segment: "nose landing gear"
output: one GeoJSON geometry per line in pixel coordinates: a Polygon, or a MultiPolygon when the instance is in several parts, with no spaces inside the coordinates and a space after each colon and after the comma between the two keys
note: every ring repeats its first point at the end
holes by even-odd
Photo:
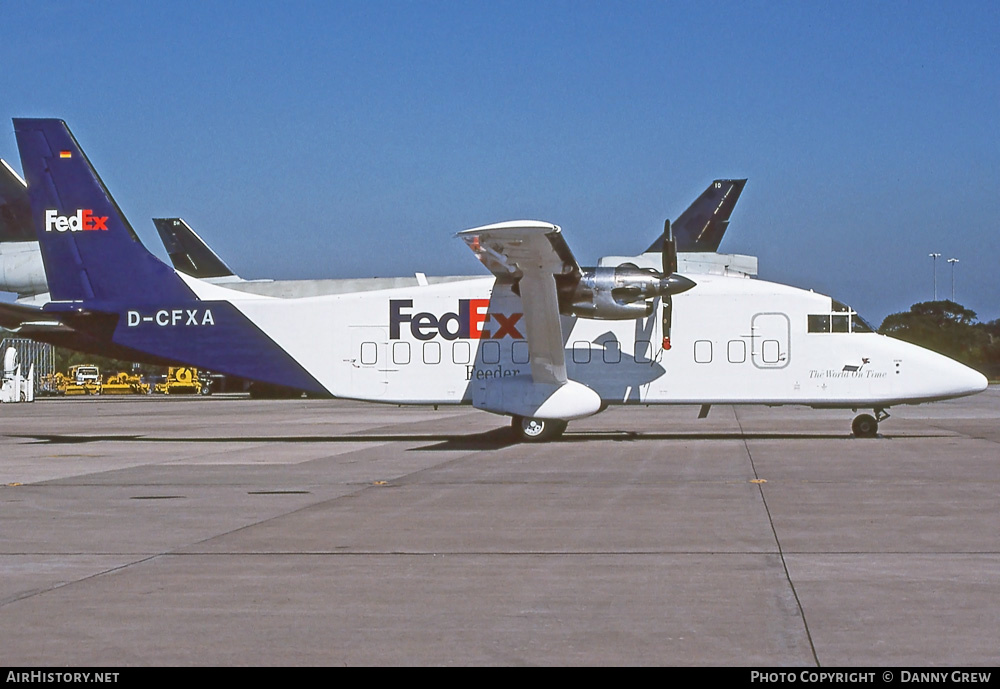
{"type": "Polygon", "coordinates": [[[856,417],[852,424],[852,430],[855,437],[862,438],[872,438],[877,436],[878,432],[878,424],[890,416],[884,409],[879,407],[874,409],[875,416],[867,414],[862,414],[856,417]]]}

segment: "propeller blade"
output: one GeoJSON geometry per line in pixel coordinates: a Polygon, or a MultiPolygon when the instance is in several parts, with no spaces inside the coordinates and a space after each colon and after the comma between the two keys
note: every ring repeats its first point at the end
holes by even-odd
{"type": "Polygon", "coordinates": [[[663,350],[667,351],[671,349],[671,341],[670,337],[672,316],[672,296],[668,293],[663,299],[662,330],[663,337],[662,342],[662,346],[663,350]]]}
{"type": "Polygon", "coordinates": [[[672,229],[668,218],[664,225],[664,240],[662,254],[662,266],[664,275],[669,275],[677,271],[677,257],[676,244],[673,238],[672,229]]]}
{"type": "Polygon", "coordinates": [[[686,277],[676,274],[678,266],[677,251],[669,219],[666,219],[664,227],[664,240],[662,254],[663,275],[669,285],[669,290],[663,298],[662,332],[663,336],[662,343],[663,351],[671,350],[672,304],[672,295],[683,292],[694,287],[696,283],[686,277]]]}

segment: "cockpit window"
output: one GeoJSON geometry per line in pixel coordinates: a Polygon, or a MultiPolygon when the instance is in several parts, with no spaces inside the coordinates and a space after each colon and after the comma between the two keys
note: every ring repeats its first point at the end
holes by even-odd
{"type": "Polygon", "coordinates": [[[813,333],[824,332],[830,332],[830,315],[808,315],[808,332],[813,333]]]}
{"type": "Polygon", "coordinates": [[[852,332],[869,333],[875,332],[875,329],[864,319],[858,314],[854,313],[852,316],[852,332]]]}
{"type": "Polygon", "coordinates": [[[848,306],[835,300],[831,300],[831,312],[827,314],[808,314],[808,333],[814,333],[873,333],[875,329],[866,321],[848,306]]]}

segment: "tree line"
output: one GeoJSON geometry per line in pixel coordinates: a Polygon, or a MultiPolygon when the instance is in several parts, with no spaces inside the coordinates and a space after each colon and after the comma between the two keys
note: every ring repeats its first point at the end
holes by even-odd
{"type": "Polygon", "coordinates": [[[1000,319],[987,322],[979,322],[976,313],[951,300],[942,300],[915,303],[909,311],[891,314],[886,317],[879,328],[880,333],[918,345],[945,355],[978,370],[992,380],[1000,379],[1000,319]]]}

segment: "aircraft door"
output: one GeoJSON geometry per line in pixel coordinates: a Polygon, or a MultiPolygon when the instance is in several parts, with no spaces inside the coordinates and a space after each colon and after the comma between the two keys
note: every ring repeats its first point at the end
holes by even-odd
{"type": "Polygon", "coordinates": [[[778,369],[785,368],[789,362],[790,321],[787,315],[783,313],[758,313],[751,318],[751,358],[753,363],[757,368],[766,369],[778,369]]]}
{"type": "Polygon", "coordinates": [[[363,399],[377,399],[386,393],[390,363],[388,359],[388,339],[386,329],[377,327],[351,327],[351,352],[347,361],[351,368],[351,396],[363,399]]]}

